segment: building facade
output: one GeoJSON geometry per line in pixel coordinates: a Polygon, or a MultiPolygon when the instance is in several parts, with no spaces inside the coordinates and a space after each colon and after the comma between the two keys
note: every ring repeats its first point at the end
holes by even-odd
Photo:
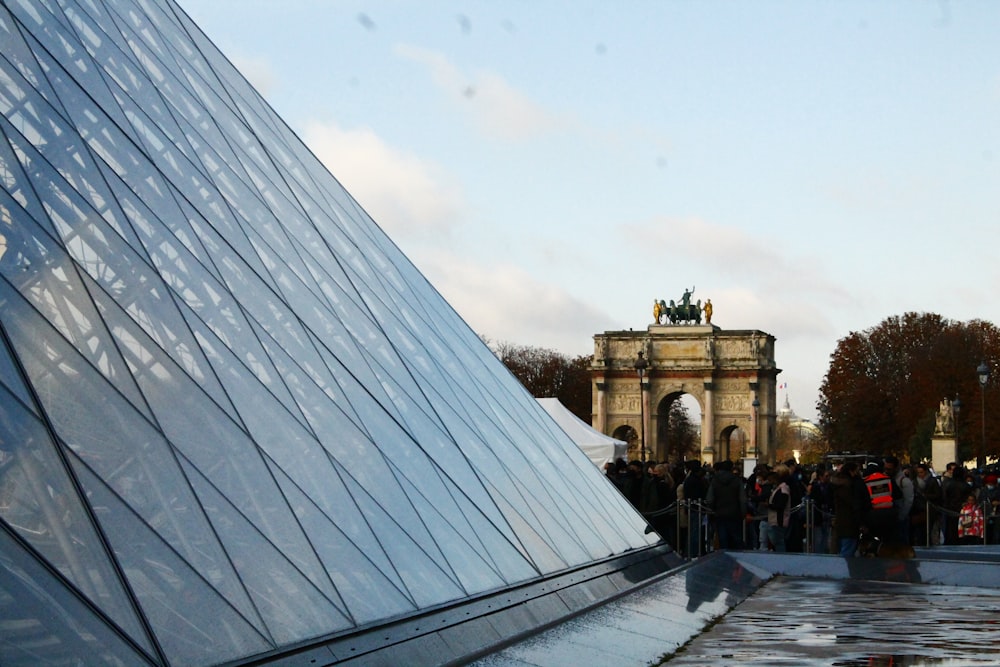
{"type": "Polygon", "coordinates": [[[700,458],[704,461],[753,459],[772,460],[776,414],[776,378],[780,371],[774,361],[775,337],[758,330],[725,330],[713,325],[666,325],[652,324],[644,331],[606,332],[595,336],[593,370],[593,428],[615,437],[640,441],[638,455],[654,460],[675,460],[662,438],[670,404],[685,394],[692,396],[702,409],[700,458]],[[645,363],[641,379],[636,367],[640,354],[645,363]]]}

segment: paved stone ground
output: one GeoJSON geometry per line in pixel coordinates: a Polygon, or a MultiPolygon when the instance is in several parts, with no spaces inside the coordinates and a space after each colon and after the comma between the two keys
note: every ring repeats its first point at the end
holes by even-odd
{"type": "Polygon", "coordinates": [[[829,665],[839,667],[957,667],[961,665],[1000,665],[1000,591],[967,587],[846,580],[826,580],[777,576],[663,663],[669,667],[719,665],[829,665]]]}

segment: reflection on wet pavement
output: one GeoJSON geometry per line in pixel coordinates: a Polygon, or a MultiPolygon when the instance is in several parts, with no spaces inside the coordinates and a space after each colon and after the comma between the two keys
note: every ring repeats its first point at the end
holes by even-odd
{"type": "Polygon", "coordinates": [[[979,665],[1000,665],[1000,650],[995,643],[1000,634],[1000,591],[981,588],[850,580],[824,580],[778,576],[661,664],[673,667],[684,665],[830,665],[840,667],[897,667],[979,665]]]}
{"type": "Polygon", "coordinates": [[[704,665],[831,665],[837,667],[941,667],[1000,665],[1000,547],[959,549],[918,550],[916,559],[842,558],[834,556],[756,552],[714,552],[669,572],[638,590],[600,604],[545,631],[508,644],[472,663],[477,667],[546,667],[568,665],[599,667],[704,665]]]}

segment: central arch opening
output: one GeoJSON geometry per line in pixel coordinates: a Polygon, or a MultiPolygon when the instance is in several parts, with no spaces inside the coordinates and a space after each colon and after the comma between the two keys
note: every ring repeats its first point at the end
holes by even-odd
{"type": "Polygon", "coordinates": [[[687,460],[700,458],[701,440],[702,407],[696,398],[684,392],[679,391],[668,394],[660,401],[656,408],[656,443],[655,452],[659,460],[675,465],[687,460]]]}

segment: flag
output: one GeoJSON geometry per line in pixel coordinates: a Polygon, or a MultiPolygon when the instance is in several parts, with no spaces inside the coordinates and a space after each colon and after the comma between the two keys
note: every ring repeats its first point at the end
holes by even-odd
{"type": "Polygon", "coordinates": [[[785,382],[778,385],[778,389],[787,389],[788,385],[787,382],[785,382]]]}

